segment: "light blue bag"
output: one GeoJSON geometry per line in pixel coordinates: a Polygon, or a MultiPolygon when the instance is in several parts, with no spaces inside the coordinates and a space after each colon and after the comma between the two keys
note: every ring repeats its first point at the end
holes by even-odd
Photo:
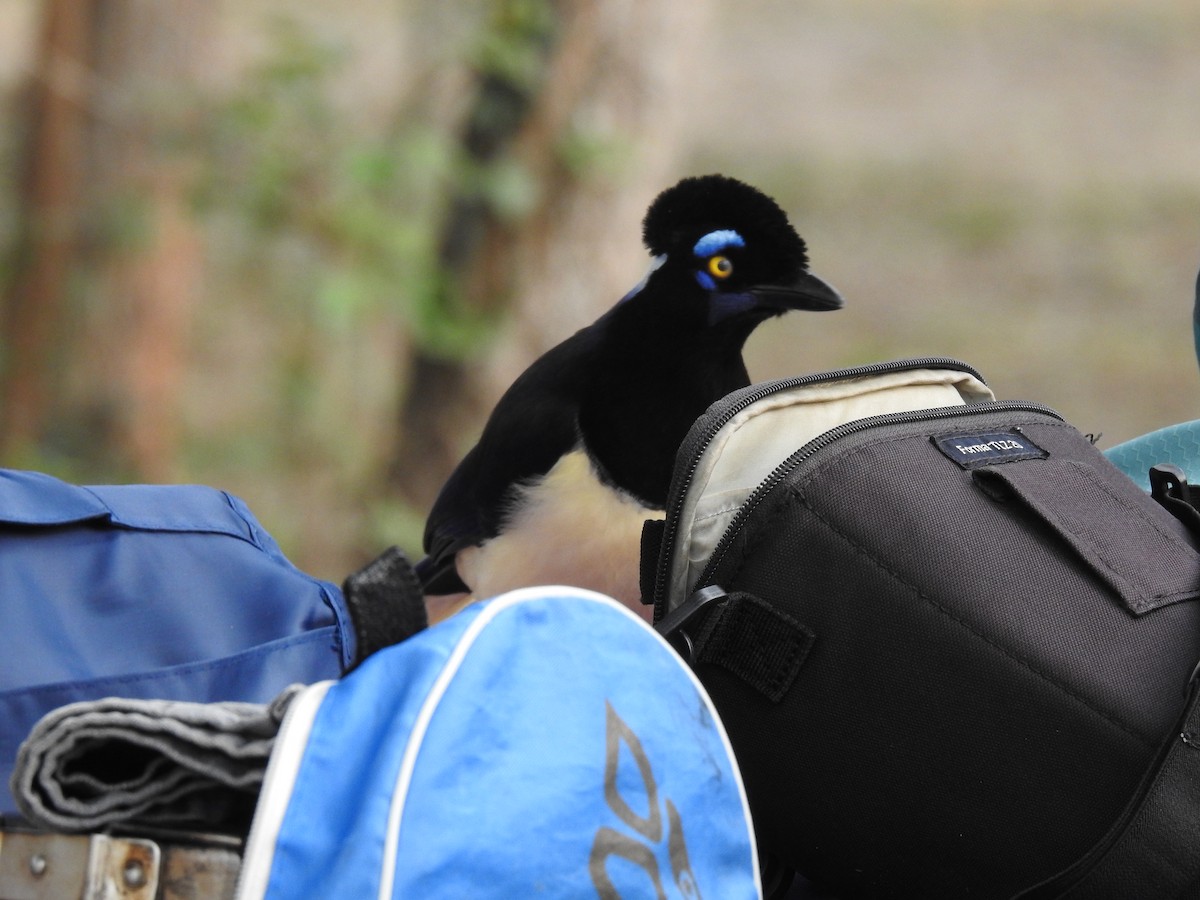
{"type": "Polygon", "coordinates": [[[1142,435],[1106,450],[1105,455],[1128,476],[1141,485],[1144,490],[1150,490],[1149,471],[1155,465],[1166,463],[1178,466],[1191,484],[1200,484],[1200,419],[1176,424],[1142,435]]]}
{"type": "Polygon", "coordinates": [[[276,742],[244,855],[238,900],[255,898],[702,897],[729,900],[762,896],[746,796],[726,736],[706,693],[683,662],[651,628],[612,599],[572,587],[522,589],[476,605],[396,646],[377,652],[342,680],[311,685],[294,699],[276,742]]]}
{"type": "MultiPolygon", "coordinates": [[[[1200,484],[1200,420],[1193,420],[1168,426],[1132,439],[1108,449],[1104,453],[1113,463],[1146,490],[1150,490],[1149,469],[1164,462],[1178,467],[1191,485],[1200,484]]],[[[1200,274],[1198,274],[1192,313],[1192,328],[1197,361],[1200,362],[1200,274]]]]}

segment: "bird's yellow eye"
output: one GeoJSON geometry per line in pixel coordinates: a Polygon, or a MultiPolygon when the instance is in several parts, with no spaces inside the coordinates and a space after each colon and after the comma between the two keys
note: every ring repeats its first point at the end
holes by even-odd
{"type": "Polygon", "coordinates": [[[714,277],[718,279],[727,279],[733,272],[733,263],[728,257],[721,255],[713,255],[708,261],[708,272],[714,277]]]}

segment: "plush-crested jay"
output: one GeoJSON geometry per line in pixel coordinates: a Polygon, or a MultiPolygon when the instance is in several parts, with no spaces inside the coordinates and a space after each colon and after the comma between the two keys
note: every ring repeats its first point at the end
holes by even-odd
{"type": "Polygon", "coordinates": [[[521,586],[554,583],[578,585],[607,593],[637,608],[640,536],[644,520],[662,515],[677,450],[695,419],[717,399],[750,383],[741,350],[750,333],[763,321],[793,309],[833,310],[844,303],[837,290],[807,271],[807,248],[778,205],[762,192],[727,176],[688,177],[659,195],[645,215],[642,237],[654,260],[646,277],[608,312],[537,359],[501,397],[476,444],[448,479],[429,514],[424,537],[425,559],[417,566],[426,594],[469,593],[479,599],[521,586]]]}

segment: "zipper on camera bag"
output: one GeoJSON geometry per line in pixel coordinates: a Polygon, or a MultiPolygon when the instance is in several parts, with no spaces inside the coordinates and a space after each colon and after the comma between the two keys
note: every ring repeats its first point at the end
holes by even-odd
{"type": "MultiPolygon", "coordinates": [[[[651,598],[654,606],[654,621],[659,623],[667,613],[666,600],[671,563],[679,528],[683,502],[698,467],[700,458],[721,428],[745,408],[776,393],[814,384],[920,369],[945,369],[967,373],[986,384],[985,379],[973,366],[952,358],[931,356],[866,365],[828,372],[810,374],[753,385],[729,395],[718,403],[724,406],[703,432],[689,434],[678,452],[675,471],[667,497],[666,514],[651,598]],[[686,466],[679,465],[686,458],[686,466]]],[[[740,511],[735,524],[741,519],[740,511]]]]}

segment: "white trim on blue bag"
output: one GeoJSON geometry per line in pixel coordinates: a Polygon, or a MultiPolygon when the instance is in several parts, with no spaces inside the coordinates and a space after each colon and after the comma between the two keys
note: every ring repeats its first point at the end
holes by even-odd
{"type": "MultiPolygon", "coordinates": [[[[406,801],[418,757],[433,715],[475,641],[486,626],[502,612],[512,606],[535,600],[568,597],[583,602],[591,601],[615,608],[653,635],[674,658],[676,653],[663,638],[632,611],[608,596],[576,587],[546,586],[520,589],[504,594],[485,604],[476,617],[463,632],[419,710],[406,745],[392,795],[386,832],[377,900],[392,900],[399,838],[406,801]]],[[[744,785],[728,735],[707,692],[692,670],[681,659],[679,665],[707,706],[733,771],[750,841],[751,864],[757,897],[763,896],[753,827],[744,785]]]]}
{"type": "Polygon", "coordinates": [[[497,614],[513,604],[534,596],[544,596],[546,589],[534,588],[510,592],[486,604],[462,634],[418,711],[406,745],[392,795],[386,831],[378,895],[379,900],[391,900],[394,888],[396,858],[401,822],[418,755],[434,713],[465,657],[479,634],[497,614]]]}
{"type": "Polygon", "coordinates": [[[323,681],[309,686],[294,697],[285,714],[275,740],[274,751],[270,756],[251,829],[246,842],[235,895],[236,900],[257,900],[265,895],[272,867],[276,843],[317,713],[333,681],[323,681]]]}

